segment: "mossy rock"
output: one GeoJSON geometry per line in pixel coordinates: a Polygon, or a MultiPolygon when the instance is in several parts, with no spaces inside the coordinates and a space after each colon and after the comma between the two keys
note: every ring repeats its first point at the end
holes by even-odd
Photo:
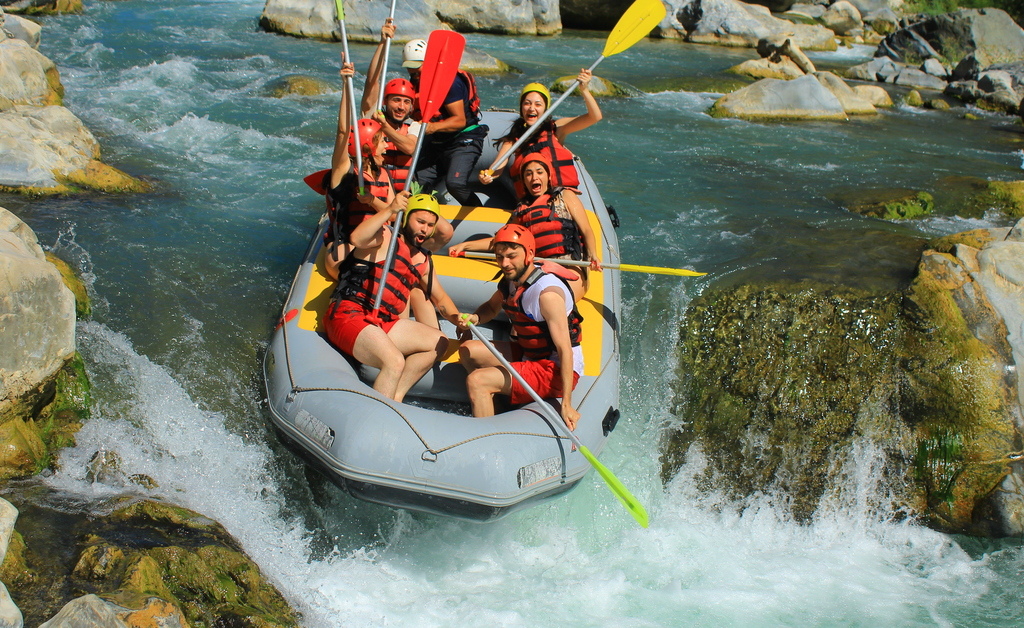
{"type": "Polygon", "coordinates": [[[955,215],[967,218],[983,218],[988,212],[995,211],[1014,221],[1024,217],[1024,181],[991,181],[979,177],[961,176],[947,176],[936,182],[935,193],[936,208],[939,213],[946,215],[955,215]]]}
{"type": "Polygon", "coordinates": [[[977,229],[940,237],[930,240],[928,244],[929,248],[941,253],[949,254],[953,254],[954,250],[957,245],[965,245],[979,250],[995,239],[993,233],[987,229],[977,229]]]}
{"type": "Polygon", "coordinates": [[[833,193],[829,198],[849,211],[866,216],[894,221],[920,218],[930,215],[934,209],[934,199],[928,192],[898,188],[884,188],[880,189],[856,190],[833,193]]]}
{"type": "Polygon", "coordinates": [[[264,94],[274,98],[282,98],[288,96],[317,96],[333,92],[334,88],[325,81],[309,76],[296,74],[280,77],[269,82],[264,88],[264,94]]]}
{"type": "MultiPolygon", "coordinates": [[[[641,92],[599,77],[593,75],[590,85],[590,91],[596,97],[627,97],[639,95],[641,92]]],[[[571,76],[565,76],[558,79],[550,87],[551,93],[564,93],[572,84],[576,79],[576,75],[571,76]]],[[[580,97],[579,89],[573,91],[573,96],[580,97]]]]}
{"type": "Polygon", "coordinates": [[[31,197],[66,196],[91,191],[110,193],[140,193],[152,191],[152,185],[125,173],[96,159],[92,159],[85,168],[65,175],[56,175],[57,185],[50,187],[0,185],[0,192],[15,194],[31,197]]]}
{"type": "Polygon", "coordinates": [[[9,587],[25,587],[30,586],[37,580],[37,574],[29,568],[26,559],[27,548],[23,537],[20,532],[14,530],[10,539],[7,550],[0,568],[0,582],[4,583],[9,587]]]}
{"type": "Polygon", "coordinates": [[[25,614],[26,625],[37,625],[52,616],[68,601],[89,592],[128,609],[141,609],[155,597],[180,609],[192,627],[239,626],[297,626],[299,618],[220,524],[196,512],[167,503],[126,496],[112,500],[110,515],[97,515],[104,507],[67,511],[60,506],[68,499],[41,484],[22,492],[8,497],[22,512],[16,525],[29,545],[42,551],[24,552],[22,564],[3,565],[1,573],[14,575],[32,573],[32,577],[13,578],[9,583],[13,597],[25,614]]]}
{"type": "Polygon", "coordinates": [[[921,107],[924,105],[924,101],[919,91],[915,90],[911,90],[903,97],[903,105],[914,107],[921,107]]]}
{"type": "Polygon", "coordinates": [[[57,15],[67,13],[82,13],[84,9],[82,0],[30,0],[13,3],[3,7],[5,12],[27,15],[57,15]]]}
{"type": "Polygon", "coordinates": [[[46,252],[46,259],[56,267],[60,273],[64,284],[69,288],[74,295],[76,300],[76,317],[78,321],[88,320],[91,316],[91,301],[86,288],[78,276],[68,263],[58,257],[50,252],[46,252]]]}
{"type": "Polygon", "coordinates": [[[476,75],[513,74],[522,74],[521,70],[485,52],[468,46],[464,50],[460,65],[460,69],[466,70],[476,75]]]}

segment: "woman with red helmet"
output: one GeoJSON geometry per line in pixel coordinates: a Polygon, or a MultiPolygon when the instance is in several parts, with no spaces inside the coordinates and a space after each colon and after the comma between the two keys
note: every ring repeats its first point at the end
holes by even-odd
{"type": "MultiPolygon", "coordinates": [[[[397,207],[404,208],[409,195],[406,191],[396,194],[387,170],[382,167],[386,145],[380,123],[372,119],[362,118],[356,124],[356,129],[352,129],[350,95],[347,89],[343,89],[327,196],[328,208],[331,219],[331,226],[326,236],[329,242],[327,261],[327,273],[336,280],[338,266],[349,252],[348,239],[353,229],[370,216],[397,207]],[[362,173],[355,173],[355,158],[358,150],[362,157],[362,173]],[[358,147],[355,131],[358,130],[358,147]]],[[[354,75],[354,65],[346,62],[340,71],[343,79],[354,75]]]]}

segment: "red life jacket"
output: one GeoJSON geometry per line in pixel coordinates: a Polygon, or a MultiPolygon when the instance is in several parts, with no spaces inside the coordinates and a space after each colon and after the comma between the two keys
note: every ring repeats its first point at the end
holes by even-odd
{"type": "MultiPolygon", "coordinates": [[[[411,290],[417,285],[424,276],[432,276],[432,262],[429,252],[419,249],[428,256],[426,261],[417,265],[412,260],[413,252],[400,234],[392,267],[388,274],[379,315],[383,323],[398,319],[405,310],[411,290]]],[[[334,312],[345,303],[355,304],[368,314],[372,310],[385,262],[372,262],[350,255],[339,265],[339,278],[338,283],[331,297],[331,304],[328,310],[328,317],[333,316],[334,312]]]]}
{"type": "MultiPolygon", "coordinates": [[[[373,207],[358,200],[358,189],[350,172],[338,186],[328,192],[326,198],[330,225],[324,237],[325,244],[337,240],[348,242],[349,235],[362,222],[377,212],[373,207]],[[351,186],[345,199],[345,187],[351,186]]],[[[376,180],[370,179],[363,173],[363,183],[366,191],[383,202],[387,202],[392,185],[387,169],[381,168],[376,180]]]]}
{"type": "MultiPolygon", "coordinates": [[[[547,358],[556,351],[546,320],[535,321],[526,314],[521,304],[523,293],[548,273],[537,266],[525,282],[513,293],[510,290],[509,282],[504,279],[499,283],[499,289],[504,296],[502,307],[512,323],[515,340],[522,349],[526,360],[539,360],[547,358]]],[[[579,346],[582,338],[581,327],[582,317],[574,305],[567,317],[571,346],[579,346]]],[[[553,264],[546,267],[566,285],[569,295],[573,295],[568,283],[568,275],[572,274],[566,269],[555,270],[553,264]]]]}
{"type": "Polygon", "coordinates": [[[561,188],[552,189],[553,194],[544,194],[531,201],[521,202],[513,211],[509,222],[527,227],[536,240],[536,257],[556,257],[569,254],[572,259],[580,261],[583,257],[583,238],[573,218],[560,218],[554,208],[555,202],[561,192],[561,188]]]}
{"type": "MultiPolygon", "coordinates": [[[[383,158],[383,166],[388,172],[390,176],[392,184],[396,193],[401,192],[405,187],[409,174],[409,167],[411,164],[412,156],[401,151],[396,146],[390,139],[386,139],[385,144],[386,148],[383,158]]],[[[408,135],[410,122],[406,119],[398,128],[399,132],[404,135],[408,135]]]]}
{"type": "Polygon", "coordinates": [[[551,162],[554,170],[551,174],[550,181],[550,187],[577,188],[580,184],[578,172],[575,166],[573,153],[563,146],[557,138],[555,133],[547,128],[538,132],[532,141],[518,149],[510,171],[516,190],[517,198],[521,198],[526,194],[521,179],[521,171],[527,160],[529,154],[543,151],[551,162]]]}

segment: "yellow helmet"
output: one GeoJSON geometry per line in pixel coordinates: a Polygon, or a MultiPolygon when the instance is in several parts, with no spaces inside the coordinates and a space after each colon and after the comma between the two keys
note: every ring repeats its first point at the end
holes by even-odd
{"type": "MultiPolygon", "coordinates": [[[[439,204],[436,198],[430,194],[417,194],[410,197],[408,202],[403,221],[403,228],[408,225],[409,216],[416,211],[426,211],[434,214],[437,220],[441,219],[439,204]]],[[[431,232],[431,236],[436,230],[436,224],[435,229],[431,232]]]]}
{"type": "Polygon", "coordinates": [[[551,97],[548,89],[541,83],[534,82],[526,85],[521,91],[520,100],[520,105],[524,97],[531,92],[537,92],[544,98],[546,107],[550,106],[551,97]]]}

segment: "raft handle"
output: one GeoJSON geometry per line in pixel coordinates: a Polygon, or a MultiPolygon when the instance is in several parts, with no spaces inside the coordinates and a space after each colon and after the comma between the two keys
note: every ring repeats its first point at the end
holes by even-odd
{"type": "Polygon", "coordinates": [[[603,435],[607,437],[610,432],[614,430],[620,417],[620,411],[610,406],[602,422],[603,435]]]}
{"type": "Polygon", "coordinates": [[[421,460],[431,462],[437,462],[437,453],[430,450],[425,450],[421,456],[421,460]]]}

